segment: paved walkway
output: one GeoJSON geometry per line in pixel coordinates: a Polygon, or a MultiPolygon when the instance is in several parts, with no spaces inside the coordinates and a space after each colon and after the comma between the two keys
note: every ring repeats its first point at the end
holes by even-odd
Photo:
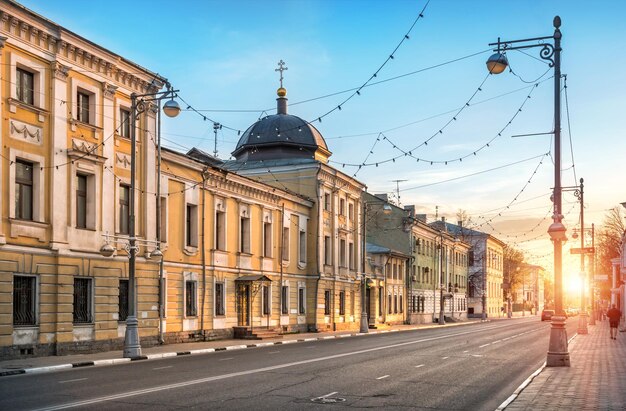
{"type": "Polygon", "coordinates": [[[571,367],[555,367],[545,368],[524,388],[516,399],[505,408],[507,411],[520,410],[626,410],[626,332],[619,332],[616,340],[610,339],[609,324],[607,320],[596,322],[596,326],[588,326],[589,333],[585,335],[576,335],[569,345],[571,367]]]}

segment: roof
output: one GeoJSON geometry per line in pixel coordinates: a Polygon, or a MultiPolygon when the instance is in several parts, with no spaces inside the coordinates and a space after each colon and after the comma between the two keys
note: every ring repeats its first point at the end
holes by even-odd
{"type": "Polygon", "coordinates": [[[490,234],[475,230],[462,226],[439,220],[440,221],[435,221],[429,224],[430,226],[440,230],[443,230],[452,235],[460,237],[487,237],[499,243],[503,246],[506,244],[503,241],[495,237],[490,234]]]}
{"type": "Polygon", "coordinates": [[[410,257],[410,256],[400,251],[391,249],[391,248],[386,247],[371,243],[367,242],[366,245],[366,253],[373,254],[392,254],[405,257],[410,257]]]}

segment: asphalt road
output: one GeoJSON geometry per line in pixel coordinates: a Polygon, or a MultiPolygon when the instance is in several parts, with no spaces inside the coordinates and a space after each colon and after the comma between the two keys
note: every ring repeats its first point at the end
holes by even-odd
{"type": "MultiPolygon", "coordinates": [[[[534,316],[523,319],[514,319],[454,327],[390,333],[213,353],[205,355],[136,362],[104,367],[93,367],[43,374],[32,374],[1,378],[0,383],[0,410],[39,409],[86,409],[97,410],[248,409],[256,410],[349,408],[353,409],[378,408],[455,410],[494,410],[533,372],[545,361],[549,338],[550,324],[534,316]]],[[[575,332],[577,319],[573,318],[567,322],[568,337],[575,332]]]]}

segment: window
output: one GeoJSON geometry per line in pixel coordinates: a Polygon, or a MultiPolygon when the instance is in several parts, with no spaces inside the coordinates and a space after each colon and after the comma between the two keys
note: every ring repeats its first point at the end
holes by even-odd
{"type": "Polygon", "coordinates": [[[87,228],[87,176],[83,175],[77,175],[76,186],[76,228],[87,228]]]}
{"type": "Polygon", "coordinates": [[[29,220],[33,220],[33,163],[20,160],[16,160],[15,195],[15,217],[18,219],[29,220]]]}
{"type": "Polygon", "coordinates": [[[340,239],[340,248],[339,252],[340,256],[340,267],[345,267],[347,266],[346,261],[346,243],[345,239],[340,239]]]}
{"type": "Polygon", "coordinates": [[[324,196],[324,210],[329,211],[331,210],[331,194],[329,193],[325,193],[324,196]]]}
{"type": "Polygon", "coordinates": [[[166,243],[167,241],[167,206],[168,202],[167,201],[167,197],[160,197],[160,226],[159,241],[166,243]]]}
{"type": "Polygon", "coordinates": [[[120,120],[119,135],[123,137],[130,138],[131,120],[130,115],[130,111],[126,109],[120,108],[120,120]]]}
{"type": "Polygon", "coordinates": [[[401,293],[399,296],[399,312],[402,313],[403,313],[403,296],[401,293]]]}
{"type": "Polygon", "coordinates": [[[355,254],[354,243],[350,242],[349,244],[348,242],[348,250],[349,266],[350,270],[354,270],[355,268],[355,254]]]}
{"type": "Polygon", "coordinates": [[[306,304],[305,295],[305,288],[300,287],[298,290],[298,310],[299,314],[305,314],[305,302],[306,304]]]}
{"type": "Polygon", "coordinates": [[[216,222],[215,237],[215,250],[226,250],[226,217],[225,212],[216,210],[215,217],[216,222]]]}
{"type": "Polygon", "coordinates": [[[90,95],[81,91],[77,91],[77,115],[76,119],[81,122],[86,123],[90,123],[90,95]]]}
{"type": "Polygon", "coordinates": [[[283,314],[287,314],[289,313],[288,308],[288,286],[283,285],[281,291],[281,313],[283,314]]]}
{"type": "Polygon", "coordinates": [[[340,291],[339,296],[339,315],[345,315],[345,293],[344,291],[340,291]]]}
{"type": "Polygon", "coordinates": [[[343,216],[345,216],[346,211],[345,208],[345,199],[343,198],[340,199],[339,210],[339,214],[343,216]]]}
{"type": "Polygon", "coordinates": [[[36,278],[28,276],[20,276],[16,275],[13,279],[13,325],[36,325],[36,278]]]}
{"type": "Polygon", "coordinates": [[[119,282],[118,307],[118,321],[126,321],[129,311],[129,299],[128,301],[129,293],[129,280],[121,279],[119,282]]]}
{"type": "Polygon", "coordinates": [[[392,314],[392,295],[390,294],[388,294],[388,314],[392,314]]]}
{"type": "Polygon", "coordinates": [[[384,300],[383,287],[379,287],[379,294],[378,292],[379,297],[378,306],[379,306],[378,315],[381,316],[383,315],[383,306],[384,300]]]}
{"type": "Polygon", "coordinates": [[[396,294],[394,294],[394,313],[398,313],[398,295],[396,294]]]}
{"type": "Polygon", "coordinates": [[[34,74],[18,67],[16,70],[16,96],[18,100],[22,102],[27,104],[34,105],[34,74]]]}
{"type": "Polygon", "coordinates": [[[306,233],[304,230],[300,230],[299,233],[299,263],[304,264],[306,263],[306,233]]]}
{"type": "Polygon", "coordinates": [[[331,311],[331,291],[329,290],[325,290],[324,295],[324,314],[326,315],[330,315],[331,311]]]}
{"type": "Polygon", "coordinates": [[[92,323],[92,294],[91,279],[87,278],[75,278],[74,281],[73,306],[73,321],[75,324],[86,323],[92,323]]]}
{"type": "Polygon", "coordinates": [[[324,239],[324,243],[325,257],[324,262],[325,260],[325,265],[332,265],[332,245],[330,236],[325,236],[324,239]]]}
{"type": "Polygon", "coordinates": [[[349,221],[353,221],[354,219],[354,204],[353,202],[349,202],[348,207],[348,217],[349,221]]]}
{"type": "Polygon", "coordinates": [[[198,243],[198,214],[197,205],[191,204],[186,204],[186,213],[185,230],[186,238],[185,245],[188,247],[197,247],[198,243]]]}
{"type": "Polygon", "coordinates": [[[272,224],[268,222],[264,222],[263,225],[263,237],[264,245],[263,250],[264,248],[263,256],[266,257],[271,257],[272,255],[272,224]]]}
{"type": "Polygon", "coordinates": [[[225,316],[225,284],[220,282],[215,284],[215,293],[214,297],[215,311],[215,316],[225,316]]]}
{"type": "Polygon", "coordinates": [[[271,303],[270,290],[270,286],[266,285],[264,285],[262,291],[262,314],[265,315],[270,315],[271,313],[271,303]]]}
{"type": "Polygon", "coordinates": [[[240,252],[250,254],[250,218],[245,216],[240,216],[240,252]]]}
{"type": "Polygon", "coordinates": [[[129,234],[129,225],[130,209],[129,204],[130,190],[130,186],[122,184],[120,185],[119,202],[119,209],[120,213],[119,220],[119,232],[123,234],[129,234]]]}
{"type": "Polygon", "coordinates": [[[197,315],[197,281],[185,281],[185,316],[192,317],[197,315]]]}
{"type": "Polygon", "coordinates": [[[289,231],[289,227],[284,227],[283,229],[282,244],[282,260],[285,261],[289,261],[290,248],[289,245],[290,241],[289,236],[290,235],[289,231]]]}
{"type": "Polygon", "coordinates": [[[351,313],[354,315],[356,315],[356,303],[355,298],[356,300],[356,296],[355,292],[353,292],[350,294],[351,302],[351,313]]]}

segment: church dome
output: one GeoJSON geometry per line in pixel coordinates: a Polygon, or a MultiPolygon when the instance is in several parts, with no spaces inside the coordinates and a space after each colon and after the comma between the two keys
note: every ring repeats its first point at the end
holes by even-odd
{"type": "Polygon", "coordinates": [[[313,125],[294,115],[287,114],[287,104],[286,91],[283,87],[277,91],[277,114],[267,116],[254,123],[244,132],[232,154],[239,161],[248,161],[293,158],[313,158],[326,162],[331,154],[322,135],[313,125]]]}

